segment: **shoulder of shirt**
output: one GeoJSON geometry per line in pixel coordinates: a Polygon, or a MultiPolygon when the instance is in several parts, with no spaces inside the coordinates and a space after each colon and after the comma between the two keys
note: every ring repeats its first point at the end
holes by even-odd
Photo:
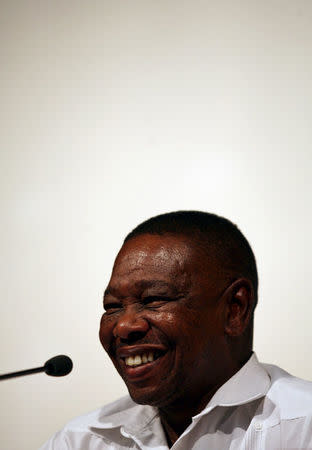
{"type": "Polygon", "coordinates": [[[96,436],[100,436],[100,438],[105,440],[109,443],[117,437],[117,441],[120,437],[120,427],[132,420],[137,421],[136,418],[143,419],[143,422],[149,420],[151,415],[155,415],[154,408],[144,405],[135,404],[129,395],[119,399],[100,408],[83,415],[77,417],[71,420],[59,431],[53,435],[45,445],[40,448],[40,450],[65,449],[74,449],[82,448],[89,443],[88,439],[92,439],[96,436]]]}
{"type": "Polygon", "coordinates": [[[271,379],[271,385],[266,395],[273,403],[277,405],[280,411],[281,418],[287,420],[308,416],[312,417],[312,382],[307,380],[302,379],[292,375],[286,371],[275,365],[260,363],[263,368],[267,371],[271,379]]]}
{"type": "Polygon", "coordinates": [[[95,428],[114,428],[123,424],[125,419],[132,416],[133,414],[137,414],[146,408],[152,408],[148,406],[139,405],[136,403],[127,395],[100,408],[83,415],[77,417],[69,421],[64,427],[62,431],[65,432],[83,432],[95,428]]]}

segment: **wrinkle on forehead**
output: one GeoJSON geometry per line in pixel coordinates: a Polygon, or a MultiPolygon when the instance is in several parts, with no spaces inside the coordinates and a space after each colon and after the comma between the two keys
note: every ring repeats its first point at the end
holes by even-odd
{"type": "Polygon", "coordinates": [[[142,269],[144,267],[153,267],[159,269],[164,269],[168,271],[168,269],[172,268],[183,270],[185,267],[185,263],[188,261],[191,254],[191,249],[186,245],[179,243],[179,246],[175,245],[169,246],[168,245],[148,246],[144,245],[139,248],[122,248],[115,261],[114,270],[118,267],[119,270],[120,267],[127,268],[130,272],[142,269]]]}
{"type": "Polygon", "coordinates": [[[180,287],[188,285],[190,281],[190,267],[187,267],[191,260],[192,248],[185,242],[178,239],[168,238],[161,236],[141,236],[132,240],[127,242],[121,249],[116,259],[113,270],[111,282],[116,283],[121,283],[121,278],[130,277],[134,279],[142,278],[148,278],[163,278],[171,281],[177,283],[180,287]]]}

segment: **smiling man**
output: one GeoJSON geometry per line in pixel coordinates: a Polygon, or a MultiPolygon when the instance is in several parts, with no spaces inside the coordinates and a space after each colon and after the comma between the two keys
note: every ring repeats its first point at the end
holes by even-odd
{"type": "Polygon", "coordinates": [[[182,450],[197,449],[230,450],[239,449],[312,449],[312,383],[294,377],[276,366],[259,363],[252,347],[254,310],[256,306],[258,281],[255,258],[248,242],[236,226],[226,219],[212,214],[195,211],[179,211],[154,217],[141,224],[127,236],[114,264],[112,275],[104,295],[104,311],[100,326],[100,341],[126,384],[130,395],[92,413],[74,420],[52,438],[42,449],[121,449],[164,450],[169,448],[182,450]]]}

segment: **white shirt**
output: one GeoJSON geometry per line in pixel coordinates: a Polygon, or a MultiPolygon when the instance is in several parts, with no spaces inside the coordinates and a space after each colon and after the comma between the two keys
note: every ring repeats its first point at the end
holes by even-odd
{"type": "MultiPolygon", "coordinates": [[[[237,450],[312,449],[312,382],[303,380],[291,375],[277,366],[259,363],[256,354],[253,353],[247,363],[216,392],[207,405],[200,413],[192,418],[192,422],[170,449],[174,450],[237,450]]],[[[161,424],[157,408],[136,404],[127,396],[91,413],[72,420],[65,428],[53,436],[40,450],[113,450],[130,449],[153,450],[167,450],[168,446],[161,424]]]]}

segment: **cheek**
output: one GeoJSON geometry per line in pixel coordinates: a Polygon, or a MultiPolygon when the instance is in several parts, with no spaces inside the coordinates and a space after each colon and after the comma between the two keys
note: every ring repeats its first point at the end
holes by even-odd
{"type": "Polygon", "coordinates": [[[190,355],[197,351],[203,351],[210,341],[210,338],[221,335],[217,330],[215,321],[206,319],[210,316],[206,311],[199,311],[181,307],[162,315],[158,323],[162,323],[162,329],[166,334],[174,343],[177,347],[177,351],[190,355]]]}
{"type": "Polygon", "coordinates": [[[181,311],[176,308],[172,308],[168,307],[164,312],[164,310],[150,314],[147,314],[146,317],[150,324],[152,334],[153,332],[158,336],[162,336],[166,340],[168,344],[174,346],[179,351],[189,344],[191,345],[194,339],[194,330],[196,330],[196,321],[192,314],[181,309],[181,311]]]}
{"type": "Polygon", "coordinates": [[[177,315],[169,310],[163,308],[162,310],[152,311],[153,312],[146,311],[145,318],[149,324],[152,332],[157,332],[164,335],[169,338],[177,335],[177,331],[183,324],[177,315]]]}
{"type": "Polygon", "coordinates": [[[101,343],[104,349],[108,352],[110,346],[113,339],[113,331],[115,324],[115,320],[112,320],[114,319],[107,316],[108,315],[103,314],[100,322],[99,337],[101,343]]]}

